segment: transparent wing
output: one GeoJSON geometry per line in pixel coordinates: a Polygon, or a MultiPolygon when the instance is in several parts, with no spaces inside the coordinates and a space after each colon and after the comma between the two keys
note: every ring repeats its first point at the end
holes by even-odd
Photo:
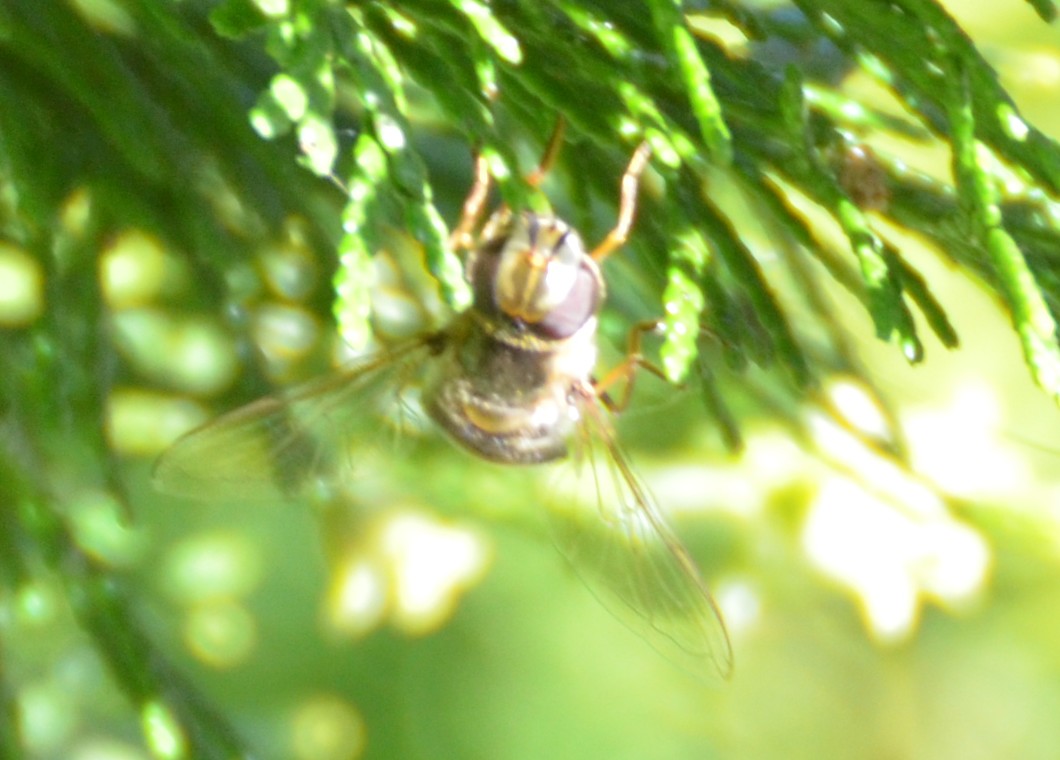
{"type": "Polygon", "coordinates": [[[283,500],[321,491],[320,487],[353,477],[371,466],[371,457],[379,442],[400,425],[400,416],[408,412],[401,396],[430,353],[426,340],[412,342],[324,378],[300,386],[285,394],[266,397],[226,414],[186,434],[161,455],[154,468],[153,484],[161,492],[193,499],[259,501],[283,500]]]}
{"type": "Polygon", "coordinates": [[[709,679],[728,678],[732,669],[732,652],[723,620],[689,556],[668,527],[647,489],[633,472],[627,459],[618,446],[597,397],[587,395],[580,407],[581,418],[572,444],[571,459],[549,506],[550,519],[557,544],[580,577],[606,608],[668,659],[692,673],[709,679]]]}

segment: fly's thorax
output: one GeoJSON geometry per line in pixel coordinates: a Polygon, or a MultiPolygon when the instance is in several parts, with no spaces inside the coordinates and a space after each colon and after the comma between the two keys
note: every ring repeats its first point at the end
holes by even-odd
{"type": "Polygon", "coordinates": [[[467,278],[474,292],[474,308],[488,318],[508,322],[513,329],[543,341],[560,341],[571,338],[593,320],[605,297],[605,285],[598,266],[587,254],[578,232],[556,217],[527,212],[516,214],[503,210],[496,213],[486,226],[481,244],[468,257],[467,278]]]}
{"type": "Polygon", "coordinates": [[[452,331],[444,354],[431,370],[424,385],[424,400],[429,414],[457,442],[482,457],[505,463],[537,463],[563,458],[567,453],[567,440],[578,416],[575,390],[587,384],[596,359],[595,316],[578,332],[566,340],[550,341],[534,339],[475,311],[474,307],[459,318],[452,331]]]}

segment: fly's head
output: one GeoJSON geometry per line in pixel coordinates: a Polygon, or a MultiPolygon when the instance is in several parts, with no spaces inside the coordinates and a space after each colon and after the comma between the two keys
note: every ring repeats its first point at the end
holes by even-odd
{"type": "Polygon", "coordinates": [[[474,308],[493,320],[499,319],[518,332],[527,332],[544,341],[564,341],[593,323],[605,295],[605,286],[598,265],[588,254],[579,234],[567,224],[556,217],[529,212],[515,213],[502,209],[491,218],[483,231],[481,243],[468,256],[467,277],[474,294],[474,308]]]}

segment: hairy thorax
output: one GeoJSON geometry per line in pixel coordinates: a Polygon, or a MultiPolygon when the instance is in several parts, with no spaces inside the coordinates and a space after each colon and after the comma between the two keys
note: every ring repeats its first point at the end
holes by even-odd
{"type": "Polygon", "coordinates": [[[480,317],[472,310],[460,317],[469,324],[451,332],[442,357],[428,379],[423,393],[429,414],[461,445],[488,459],[504,463],[540,463],[565,457],[568,439],[577,417],[576,395],[587,391],[596,357],[594,317],[581,330],[563,341],[543,343],[523,339],[510,331],[484,329],[480,317]]]}

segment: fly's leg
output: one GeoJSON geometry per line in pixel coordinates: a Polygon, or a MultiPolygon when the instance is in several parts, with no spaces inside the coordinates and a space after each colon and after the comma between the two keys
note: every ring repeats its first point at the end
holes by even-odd
{"type": "MultiPolygon", "coordinates": [[[[635,324],[629,333],[626,358],[600,379],[593,382],[593,388],[599,398],[611,411],[620,412],[628,406],[632,393],[637,369],[642,368],[663,379],[667,379],[665,373],[658,367],[644,358],[641,348],[643,335],[657,330],[664,324],[659,320],[651,320],[635,324]],[[607,389],[625,380],[621,395],[617,401],[607,393],[607,389]]],[[[607,235],[589,254],[594,261],[601,261],[626,242],[632,225],[636,209],[639,180],[650,159],[651,149],[647,142],[643,142],[636,149],[623,175],[620,185],[620,204],[618,217],[615,226],[607,235]]]]}
{"type": "Polygon", "coordinates": [[[626,409],[630,401],[638,368],[642,368],[663,379],[668,380],[662,369],[644,358],[641,348],[642,339],[644,335],[658,330],[664,323],[660,320],[650,320],[635,324],[629,332],[626,358],[601,378],[593,381],[593,388],[599,398],[610,411],[618,413],[626,409]],[[607,393],[607,389],[624,380],[621,394],[617,400],[607,393]]]}
{"type": "MultiPolygon", "coordinates": [[[[622,178],[620,186],[620,208],[615,226],[590,254],[594,260],[601,261],[626,242],[632,224],[636,208],[639,180],[650,159],[651,150],[648,142],[643,142],[635,151],[622,178]]],[[[487,160],[479,154],[475,162],[475,180],[463,205],[460,222],[450,235],[449,245],[452,250],[470,250],[474,244],[474,231],[481,217],[488,195],[491,180],[487,160]]],[[[566,128],[566,121],[560,116],[557,121],[539,165],[526,179],[528,185],[537,189],[554,164],[561,148],[566,128]]]]}
{"type": "MultiPolygon", "coordinates": [[[[469,250],[474,246],[475,240],[474,232],[481,218],[489,192],[491,181],[488,164],[484,156],[478,155],[475,162],[475,179],[462,208],[460,221],[449,237],[449,245],[452,250],[469,250]]],[[[528,185],[537,188],[554,164],[561,148],[566,126],[565,119],[559,117],[538,167],[525,179],[528,185]]]]}
{"type": "Polygon", "coordinates": [[[566,122],[563,117],[559,116],[538,166],[526,179],[527,184],[534,188],[538,188],[555,163],[561,148],[566,129],[566,122]]]}
{"type": "Polygon", "coordinates": [[[475,161],[475,178],[470,191],[463,205],[460,222],[449,237],[449,246],[451,250],[468,250],[474,245],[474,238],[473,233],[481,216],[488,194],[491,180],[487,160],[479,154],[475,161]]]}
{"type": "Polygon", "coordinates": [[[597,261],[601,261],[626,242],[633,220],[636,208],[638,187],[640,178],[649,161],[651,149],[647,142],[643,142],[634,153],[621,180],[620,189],[620,205],[618,218],[614,227],[608,234],[590,253],[591,258],[597,261]]]}

